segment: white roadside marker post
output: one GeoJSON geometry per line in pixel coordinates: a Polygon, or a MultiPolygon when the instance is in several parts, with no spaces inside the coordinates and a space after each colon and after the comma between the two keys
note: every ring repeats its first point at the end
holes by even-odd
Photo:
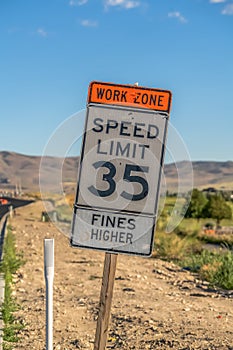
{"type": "Polygon", "coordinates": [[[44,242],[44,273],[46,285],[46,350],[53,350],[53,291],[54,269],[54,239],[45,239],[44,242]]]}

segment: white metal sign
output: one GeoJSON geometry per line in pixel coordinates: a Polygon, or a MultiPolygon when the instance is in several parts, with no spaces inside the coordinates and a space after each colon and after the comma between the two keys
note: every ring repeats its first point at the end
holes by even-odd
{"type": "MultiPolygon", "coordinates": [[[[132,103],[124,105],[120,104],[99,103],[93,103],[88,104],[86,123],[82,149],[79,177],[72,229],[71,245],[82,248],[91,248],[107,251],[140,255],[148,256],[152,253],[153,237],[158,201],[160,181],[161,176],[168,118],[168,113],[160,110],[132,106],[132,103]]],[[[112,100],[116,91],[116,86],[111,95],[112,100]]],[[[128,90],[126,89],[123,96],[126,98],[128,90]]],[[[120,92],[118,97],[124,93],[120,92]]]]}

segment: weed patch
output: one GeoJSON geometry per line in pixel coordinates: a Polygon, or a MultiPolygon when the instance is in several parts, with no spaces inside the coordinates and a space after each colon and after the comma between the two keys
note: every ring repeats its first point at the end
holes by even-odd
{"type": "Polygon", "coordinates": [[[5,288],[4,301],[2,305],[2,318],[4,323],[3,334],[3,350],[9,350],[13,347],[13,343],[16,343],[18,340],[17,335],[17,331],[23,326],[15,321],[14,313],[19,307],[16,302],[12,295],[13,276],[21,265],[24,263],[22,255],[16,253],[15,238],[12,232],[11,227],[8,227],[8,231],[5,237],[3,252],[3,260],[0,265],[0,271],[3,275],[5,280],[5,288]]]}
{"type": "Polygon", "coordinates": [[[156,232],[155,239],[155,246],[156,256],[164,259],[176,261],[183,259],[188,255],[192,253],[200,250],[200,244],[195,236],[186,236],[182,237],[174,232],[168,233],[160,232],[156,232]]]}
{"type": "Polygon", "coordinates": [[[194,272],[198,272],[201,278],[205,279],[212,285],[220,287],[224,289],[229,290],[233,289],[233,255],[231,251],[223,252],[219,253],[211,252],[207,250],[203,250],[200,254],[194,254],[187,258],[182,261],[182,266],[187,266],[194,272]]]}

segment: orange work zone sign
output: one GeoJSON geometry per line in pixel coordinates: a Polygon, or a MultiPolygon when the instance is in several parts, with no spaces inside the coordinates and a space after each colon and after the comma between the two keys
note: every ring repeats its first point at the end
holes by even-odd
{"type": "Polygon", "coordinates": [[[171,98],[172,96],[170,91],[151,88],[146,88],[133,85],[121,85],[109,83],[95,82],[91,82],[89,86],[88,99],[87,103],[94,103],[116,105],[144,108],[153,110],[166,112],[169,113],[171,105],[171,98]]]}

